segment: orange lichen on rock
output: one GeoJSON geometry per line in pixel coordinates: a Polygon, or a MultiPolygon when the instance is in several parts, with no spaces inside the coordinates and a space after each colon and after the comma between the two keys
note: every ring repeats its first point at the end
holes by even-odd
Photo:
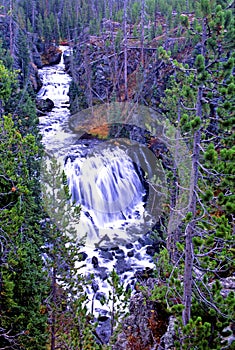
{"type": "Polygon", "coordinates": [[[89,132],[91,135],[96,137],[100,139],[107,139],[109,135],[109,125],[107,124],[103,124],[105,125],[102,125],[95,127],[90,130],[89,131],[89,132]]]}

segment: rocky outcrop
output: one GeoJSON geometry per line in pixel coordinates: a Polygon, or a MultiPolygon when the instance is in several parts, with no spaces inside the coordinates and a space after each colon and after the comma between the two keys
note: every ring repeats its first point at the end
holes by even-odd
{"type": "Polygon", "coordinates": [[[139,291],[131,298],[129,310],[130,315],[123,322],[122,332],[118,336],[117,340],[113,347],[113,350],[125,350],[129,349],[142,350],[152,350],[156,349],[167,350],[173,349],[171,345],[172,343],[170,339],[174,336],[172,333],[174,328],[172,325],[173,320],[169,319],[169,317],[162,308],[160,304],[150,299],[150,291],[156,282],[155,278],[149,278],[146,283],[146,292],[139,291]],[[165,341],[161,338],[165,335],[165,341]]]}
{"type": "Polygon", "coordinates": [[[35,92],[38,92],[42,86],[43,85],[39,75],[37,66],[32,62],[30,62],[29,69],[29,76],[31,84],[35,92]]]}
{"type": "Polygon", "coordinates": [[[52,65],[57,64],[60,62],[61,58],[62,52],[58,47],[54,45],[49,45],[51,46],[45,46],[45,50],[43,52],[41,56],[43,66],[44,65],[52,65]]]}
{"type": "Polygon", "coordinates": [[[70,71],[70,67],[72,63],[73,55],[73,49],[71,48],[72,49],[68,49],[63,52],[63,57],[65,68],[65,69],[68,73],[70,71]]]}
{"type": "MultiPolygon", "coordinates": [[[[114,100],[121,102],[126,100],[124,77],[124,47],[122,41],[118,42],[117,33],[111,32],[104,26],[106,30],[101,36],[97,36],[91,35],[79,44],[70,49],[65,53],[64,58],[67,72],[72,74],[74,84],[81,89],[73,89],[74,94],[70,93],[70,102],[72,114],[87,107],[80,103],[86,101],[87,106],[91,105],[95,105],[114,100]]],[[[174,58],[181,58],[181,61],[190,65],[192,60],[192,52],[193,48],[188,44],[186,46],[186,39],[183,35],[179,37],[177,31],[172,30],[169,37],[165,34],[155,38],[143,48],[144,55],[142,55],[142,50],[140,41],[132,37],[130,30],[127,46],[127,72],[128,100],[138,101],[142,104],[158,108],[163,91],[167,85],[169,76],[174,72],[173,66],[165,62],[161,58],[157,53],[158,46],[162,46],[166,50],[171,50],[174,58]]],[[[107,27],[110,21],[106,21],[107,27]]]]}
{"type": "Polygon", "coordinates": [[[41,69],[43,66],[41,58],[41,55],[38,50],[35,44],[32,51],[32,59],[34,63],[37,67],[37,68],[41,69]]]}

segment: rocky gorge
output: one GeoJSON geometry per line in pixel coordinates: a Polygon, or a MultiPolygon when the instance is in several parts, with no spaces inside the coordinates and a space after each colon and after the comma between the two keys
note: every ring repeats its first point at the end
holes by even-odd
{"type": "MultiPolygon", "coordinates": [[[[89,291],[92,308],[99,322],[97,330],[99,337],[104,343],[108,342],[110,335],[110,321],[109,310],[103,307],[101,302],[102,298],[106,297],[110,286],[107,282],[110,272],[114,269],[120,277],[122,282],[125,286],[126,290],[130,289],[134,291],[137,281],[150,277],[154,266],[154,255],[159,252],[160,247],[165,245],[162,235],[161,226],[161,222],[150,224],[149,229],[143,234],[138,233],[136,238],[134,238],[137,232],[133,233],[134,225],[131,231],[132,238],[129,242],[127,238],[122,238],[125,226],[132,225],[128,223],[129,219],[122,214],[121,220],[116,229],[111,227],[114,223],[110,223],[110,227],[106,233],[101,234],[97,247],[94,246],[93,240],[86,243],[84,247],[81,251],[81,264],[86,266],[82,270],[86,276],[94,275],[92,285],[89,291]],[[112,230],[114,234],[113,242],[110,238],[112,230]],[[118,230],[120,235],[115,234],[118,230]]],[[[68,160],[73,164],[81,151],[82,157],[91,150],[104,144],[104,141],[95,138],[98,136],[89,137],[89,132],[82,132],[82,137],[77,133],[71,133],[68,127],[68,122],[70,118],[70,113],[67,106],[70,77],[63,70],[63,61],[58,65],[47,66],[39,70],[39,73],[42,78],[43,84],[41,89],[38,93],[38,100],[37,104],[41,111],[39,115],[40,123],[40,129],[43,136],[43,142],[47,152],[61,158],[63,163],[68,167],[68,160]]],[[[150,134],[147,130],[143,131],[141,136],[141,129],[133,131],[134,126],[127,126],[121,131],[134,142],[138,141],[146,150],[152,154],[150,142],[150,134]]],[[[85,209],[81,216],[81,225],[93,216],[92,222],[94,219],[94,213],[89,209],[85,209]]],[[[128,216],[137,222],[142,214],[137,212],[135,208],[136,213],[129,211],[128,216]]],[[[117,134],[117,125],[113,124],[109,134],[113,137],[117,134]]],[[[157,149],[164,156],[164,147],[159,142],[159,145],[155,144],[155,153],[157,149]]],[[[70,164],[67,173],[69,183],[72,169],[70,164]]],[[[115,174],[113,169],[109,176],[120,176],[119,171],[115,174]]],[[[106,183],[103,185],[107,187],[101,191],[112,191],[112,187],[108,188],[106,183]]],[[[120,140],[117,136],[113,142],[120,140]]],[[[111,159],[115,156],[112,152],[111,159]]],[[[124,147],[130,148],[130,144],[124,147]]],[[[118,154],[116,158],[119,163],[118,154]]],[[[103,157],[101,153],[98,157],[103,157]]],[[[87,205],[86,201],[82,204],[87,205]]],[[[139,173],[138,177],[143,175],[139,173]]]]}
{"type": "MultiPolygon", "coordinates": [[[[118,337],[113,349],[169,349],[174,349],[173,342],[175,335],[175,318],[166,313],[160,304],[151,300],[151,289],[160,282],[152,274],[154,267],[154,255],[159,252],[159,247],[164,247],[165,243],[163,239],[160,223],[156,223],[143,236],[132,242],[106,246],[93,249],[87,247],[82,252],[82,261],[86,266],[86,273],[95,275],[94,283],[89,291],[93,310],[97,316],[98,323],[97,334],[102,343],[107,343],[110,337],[110,324],[109,311],[102,306],[100,302],[107,292],[108,288],[107,279],[112,268],[116,270],[127,289],[130,288],[136,292],[131,298],[130,315],[123,323],[123,330],[118,337]],[[149,294],[137,289],[138,283],[147,285],[149,294]],[[137,329],[133,324],[138,324],[137,329]]],[[[106,125],[103,121],[97,127],[95,119],[88,127],[80,130],[73,140],[79,146],[85,143],[88,148],[93,147],[98,137],[98,144],[107,137],[106,125]]],[[[141,137],[141,128],[137,132],[139,142],[159,156],[165,168],[171,167],[169,152],[163,143],[156,141],[149,131],[144,129],[141,137]]],[[[103,63],[98,70],[99,74],[95,74],[93,83],[96,88],[94,95],[98,96],[97,105],[102,105],[102,100],[107,98],[107,92],[111,93],[113,88],[111,83],[105,90],[102,81],[108,77],[110,72],[107,64],[103,63]]],[[[48,104],[47,108],[38,107],[43,113],[47,112],[52,113],[54,107],[53,96],[44,95],[40,103],[48,104]]],[[[65,70],[74,77],[71,71],[71,49],[67,49],[63,55],[65,70]]],[[[68,104],[68,97],[65,93],[63,104],[67,102],[65,116],[62,121],[64,131],[68,132],[68,125],[66,121],[71,112],[67,110],[68,104]]],[[[49,124],[57,119],[51,115],[43,128],[45,133],[56,130],[49,124]]],[[[121,130],[125,137],[133,134],[133,126],[126,126],[122,125],[121,130]]],[[[109,137],[115,137],[116,131],[114,122],[108,130],[109,137]]],[[[79,112],[75,111],[71,120],[80,120],[79,112]]],[[[78,157],[74,152],[67,155],[72,161],[78,157]]],[[[163,71],[158,78],[162,78],[161,74],[166,74],[164,63],[159,63],[163,71]]],[[[71,92],[68,91],[71,105],[71,92]]],[[[85,75],[85,70],[81,66],[81,70],[85,75]]],[[[88,106],[85,102],[85,112],[88,106]]],[[[96,64],[100,64],[99,58],[96,64]]],[[[226,287],[222,290],[226,293],[226,287]]]]}

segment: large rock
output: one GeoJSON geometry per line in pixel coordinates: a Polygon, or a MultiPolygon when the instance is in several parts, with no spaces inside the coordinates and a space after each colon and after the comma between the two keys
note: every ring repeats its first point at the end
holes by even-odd
{"type": "Polygon", "coordinates": [[[48,98],[44,99],[37,99],[36,102],[37,109],[41,111],[42,112],[49,112],[53,109],[54,105],[54,102],[48,98]]]}
{"type": "MultiPolygon", "coordinates": [[[[169,320],[168,316],[161,307],[161,305],[155,301],[150,300],[149,295],[140,291],[131,297],[129,311],[130,315],[123,322],[122,332],[118,336],[118,338],[112,349],[115,350],[120,350],[135,349],[148,350],[157,349],[162,341],[162,337],[167,331],[169,320]]],[[[151,289],[156,281],[151,277],[146,284],[147,287],[151,289]]],[[[168,342],[169,335],[168,333],[166,343],[171,344],[170,339],[168,342]]],[[[165,349],[171,349],[169,347],[165,349]]]]}
{"type": "Polygon", "coordinates": [[[34,49],[32,53],[32,56],[34,64],[38,67],[37,68],[41,69],[43,66],[40,53],[35,49],[34,49]]]}
{"type": "Polygon", "coordinates": [[[52,46],[46,47],[44,52],[41,57],[42,59],[42,64],[45,65],[52,65],[57,64],[59,63],[61,59],[62,51],[57,47],[53,45],[52,46]]]}
{"type": "Polygon", "coordinates": [[[73,57],[73,49],[71,48],[68,49],[63,52],[63,57],[65,68],[67,72],[70,72],[70,67],[73,57]]]}
{"type": "Polygon", "coordinates": [[[38,92],[42,86],[43,85],[39,75],[37,66],[33,63],[31,62],[29,66],[30,76],[30,81],[33,87],[34,91],[38,92]]]}

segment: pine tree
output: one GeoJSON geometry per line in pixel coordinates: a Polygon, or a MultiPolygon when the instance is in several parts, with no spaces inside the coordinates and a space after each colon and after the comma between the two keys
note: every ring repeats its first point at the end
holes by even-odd
{"type": "MultiPolygon", "coordinates": [[[[187,349],[195,344],[200,345],[201,349],[217,348],[221,346],[219,336],[222,330],[233,318],[233,292],[223,298],[221,294],[222,286],[219,279],[231,276],[234,271],[234,254],[233,250],[234,242],[234,225],[233,220],[234,210],[233,201],[234,185],[233,156],[234,152],[233,145],[234,137],[232,129],[234,102],[233,92],[234,86],[234,78],[232,74],[234,59],[226,49],[226,35],[230,29],[229,21],[226,25],[224,19],[230,17],[226,15],[227,10],[219,5],[212,8],[208,1],[201,1],[201,53],[196,56],[193,67],[184,66],[175,61],[171,61],[171,65],[174,69],[174,73],[165,97],[162,101],[166,114],[175,125],[180,125],[181,132],[192,155],[191,178],[190,182],[188,212],[180,228],[181,234],[177,232],[170,245],[170,252],[173,257],[173,263],[179,266],[184,276],[183,281],[184,291],[173,277],[174,265],[170,274],[168,285],[171,292],[167,291],[165,295],[171,296],[172,288],[178,287],[178,301],[174,310],[178,309],[179,330],[177,347],[187,349]],[[206,336],[202,338],[203,331],[206,336]]],[[[172,300],[167,302],[173,307],[172,300]]]]}
{"type": "Polygon", "coordinates": [[[1,290],[0,295],[1,329],[0,342],[4,347],[35,349],[44,349],[46,341],[46,316],[41,313],[41,309],[46,293],[46,276],[42,268],[41,246],[44,244],[40,229],[40,212],[38,182],[38,172],[41,150],[38,144],[36,126],[28,117],[28,129],[10,114],[9,104],[16,87],[16,73],[9,70],[1,63],[0,68],[1,73],[0,77],[1,85],[0,99],[2,106],[1,114],[0,151],[1,156],[0,175],[0,200],[1,206],[0,215],[1,227],[0,231],[1,237],[1,249],[0,278],[1,290]],[[34,130],[34,135],[30,134],[28,130],[34,130]],[[7,111],[9,115],[5,117],[7,111]]]}
{"type": "Polygon", "coordinates": [[[46,340],[46,317],[41,313],[41,309],[46,292],[46,277],[42,269],[42,260],[40,247],[43,243],[37,219],[38,213],[31,190],[31,181],[29,175],[27,164],[27,157],[37,157],[38,148],[35,143],[35,139],[31,134],[23,137],[15,127],[10,117],[5,117],[1,122],[1,141],[0,152],[1,156],[0,177],[0,185],[1,207],[0,213],[1,227],[1,248],[3,252],[0,265],[1,273],[1,295],[0,299],[1,321],[1,345],[19,349],[44,349],[46,340]]]}
{"type": "Polygon", "coordinates": [[[70,204],[69,200],[68,187],[66,183],[66,178],[57,161],[46,157],[44,161],[45,168],[41,177],[43,184],[43,200],[44,208],[49,216],[44,219],[44,235],[46,239],[44,251],[45,264],[45,268],[49,275],[50,281],[50,292],[46,302],[46,306],[48,313],[48,324],[50,336],[50,349],[63,348],[72,350],[80,348],[85,349],[90,346],[96,350],[96,343],[94,333],[94,328],[90,322],[92,318],[88,311],[86,306],[87,298],[86,282],[83,276],[79,274],[80,249],[83,243],[82,237],[77,237],[76,225],[79,219],[79,214],[80,208],[70,204]],[[90,332],[90,337],[86,337],[90,332]]]}

